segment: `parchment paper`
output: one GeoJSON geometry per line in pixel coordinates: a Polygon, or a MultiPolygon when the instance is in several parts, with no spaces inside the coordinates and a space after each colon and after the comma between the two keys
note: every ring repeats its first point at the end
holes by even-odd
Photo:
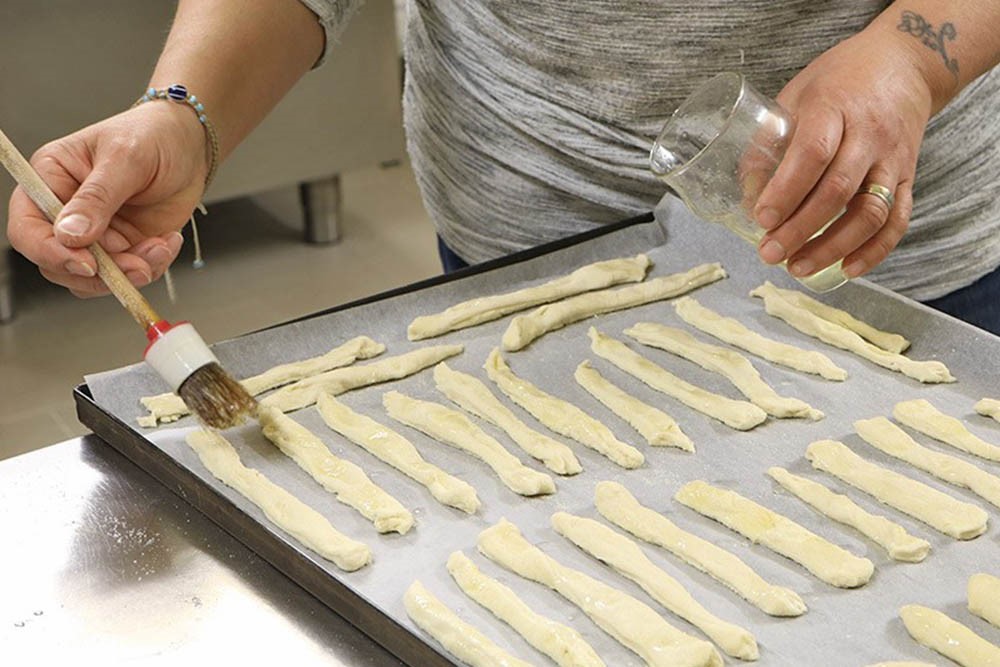
{"type": "MultiPolygon", "coordinates": [[[[586,330],[592,324],[688,380],[733,398],[742,398],[726,380],[664,352],[641,347],[620,332],[637,321],[655,321],[688,329],[666,301],[599,317],[547,335],[522,352],[505,355],[514,372],[585,409],[647,455],[644,468],[627,472],[589,449],[569,441],[585,469],[578,477],[555,478],[559,492],[547,498],[524,499],[505,488],[485,465],[389,419],[381,406],[381,395],[390,389],[451,405],[433,386],[430,370],[396,383],[350,392],[340,400],[408,436],[427,459],[475,485],[484,506],[474,517],[439,505],[424,488],[326,428],[314,407],[293,413],[294,418],[317,433],[337,455],[357,463],[415,514],[417,525],[407,536],[380,536],[362,516],[340,504],[249,425],[227,433],[248,466],[255,467],[323,513],[341,531],[372,546],[376,562],[357,573],[344,574],[285,535],[288,548],[302,550],[371,603],[429,641],[406,617],[401,598],[408,585],[417,578],[454,610],[501,645],[535,664],[552,664],[508,628],[462,594],[444,569],[448,554],[461,548],[486,572],[514,588],[535,609],[573,626],[587,638],[610,667],[642,665],[640,658],[621,647],[576,608],[552,592],[507,572],[475,552],[476,534],[503,516],[517,523],[528,539],[559,560],[627,591],[663,613],[667,621],[701,638],[701,632],[662,609],[638,588],[577,549],[549,527],[549,516],[558,509],[598,519],[593,503],[593,486],[605,478],[620,481],[642,501],[686,528],[737,554],[772,582],[791,587],[803,596],[810,611],[795,620],[770,618],[706,576],[657,548],[642,544],[643,552],[686,586],[710,611],[753,632],[761,648],[761,665],[863,665],[883,659],[942,660],[910,640],[896,614],[901,605],[913,602],[939,608],[998,644],[1000,633],[964,610],[967,577],[982,570],[1000,574],[1000,552],[996,527],[972,542],[958,543],[811,468],[803,457],[807,444],[821,438],[841,439],[863,456],[986,509],[995,523],[999,512],[973,494],[950,486],[874,450],[853,434],[853,420],[890,413],[896,401],[923,396],[988,440],[1000,444],[1000,426],[972,411],[976,399],[1000,393],[1000,339],[860,280],[821,298],[879,327],[904,334],[913,342],[909,357],[944,360],[959,381],[951,385],[923,385],[807,337],[765,314],[762,303],[746,294],[766,278],[785,288],[799,286],[781,270],[760,265],[752,248],[719,227],[699,221],[668,198],[657,209],[658,224],[640,225],[513,266],[402,296],[217,344],[214,349],[227,369],[240,378],[277,364],[318,354],[355,335],[366,334],[388,345],[387,356],[429,344],[462,342],[467,351],[447,363],[489,383],[481,366],[511,317],[415,344],[405,341],[405,327],[415,315],[435,312],[465,298],[527,286],[596,260],[647,252],[655,263],[651,277],[673,273],[706,261],[722,261],[731,277],[692,294],[701,302],[771,337],[825,352],[851,376],[841,384],[798,373],[751,357],[765,379],[782,394],[801,398],[828,414],[821,422],[772,419],[749,433],[739,433],[648,388],[589,352],[586,330]],[[671,500],[677,488],[693,478],[735,489],[877,564],[874,579],[860,590],[844,591],[823,584],[801,568],[671,500]],[[778,464],[846,493],[867,509],[888,516],[932,543],[932,552],[923,564],[899,564],[855,532],[821,517],[764,476],[764,470],[778,464]],[[696,444],[696,454],[650,446],[574,382],[572,371],[586,357],[609,379],[674,416],[696,444]]],[[[132,425],[143,411],[137,398],[165,390],[160,380],[142,364],[86,378],[99,405],[132,425]]],[[[150,440],[260,521],[264,529],[282,535],[255,507],[211,477],[182,439],[193,420],[188,418],[170,428],[143,432],[150,440]]],[[[480,424],[529,465],[545,471],[495,428],[480,424]]],[[[973,460],[918,435],[920,443],[973,460]]],[[[990,472],[1000,474],[1000,465],[974,461],[990,472]]],[[[525,421],[543,430],[527,413],[513,408],[525,421]]],[[[701,341],[718,342],[692,330],[701,341]]]]}

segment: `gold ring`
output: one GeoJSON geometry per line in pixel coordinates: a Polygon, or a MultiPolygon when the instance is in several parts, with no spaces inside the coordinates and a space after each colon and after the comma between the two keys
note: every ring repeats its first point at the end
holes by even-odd
{"type": "Polygon", "coordinates": [[[894,196],[891,190],[884,186],[872,183],[862,186],[857,192],[857,194],[868,194],[876,196],[886,204],[887,208],[891,211],[894,205],[894,196]]]}

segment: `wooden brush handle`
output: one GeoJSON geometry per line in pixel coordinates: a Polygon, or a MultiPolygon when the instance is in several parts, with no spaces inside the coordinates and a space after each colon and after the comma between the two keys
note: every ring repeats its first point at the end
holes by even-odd
{"type": "MultiPolygon", "coordinates": [[[[96,258],[98,275],[122,305],[145,330],[162,319],[102,247],[96,242],[88,248],[96,258]]],[[[4,133],[0,129],[0,159],[4,166],[51,222],[55,222],[64,206],[61,202],[4,133]]]]}

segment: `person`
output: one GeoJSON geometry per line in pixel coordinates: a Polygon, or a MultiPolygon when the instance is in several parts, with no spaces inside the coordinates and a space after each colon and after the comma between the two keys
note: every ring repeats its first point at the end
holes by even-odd
{"type": "MultiPolygon", "coordinates": [[[[757,252],[771,265],[786,260],[792,274],[807,275],[842,258],[849,277],[871,273],[872,279],[1000,334],[1000,69],[1000,35],[993,28],[1000,19],[1000,4],[992,0],[896,0],[744,2],[597,0],[588,3],[466,0],[412,0],[408,5],[404,107],[408,149],[427,209],[438,230],[443,257],[452,264],[475,263],[652,209],[666,188],[648,171],[648,148],[666,117],[695,87],[718,71],[737,70],[796,115],[797,125],[790,147],[753,212],[767,232],[757,252]],[[844,208],[847,212],[816,240],[809,237],[844,208]]],[[[19,189],[11,198],[8,234],[13,247],[39,266],[45,277],[82,297],[105,293],[86,245],[99,240],[138,286],[156,279],[179,253],[182,228],[200,199],[213,158],[206,133],[186,104],[146,102],[40,148],[31,161],[67,205],[53,228],[19,189]]],[[[359,2],[352,0],[258,0],[249,12],[239,0],[180,0],[170,34],[148,86],[158,91],[179,82],[199,98],[219,137],[218,159],[224,159],[304,73],[336,49],[337,36],[359,2]]]]}

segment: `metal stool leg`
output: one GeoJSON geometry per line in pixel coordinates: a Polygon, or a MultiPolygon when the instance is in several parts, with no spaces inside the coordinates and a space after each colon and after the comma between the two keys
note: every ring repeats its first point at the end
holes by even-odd
{"type": "Polygon", "coordinates": [[[339,173],[328,178],[301,184],[300,193],[304,213],[305,227],[305,242],[316,244],[328,244],[337,242],[340,238],[339,222],[341,209],[341,187],[339,173]]]}

